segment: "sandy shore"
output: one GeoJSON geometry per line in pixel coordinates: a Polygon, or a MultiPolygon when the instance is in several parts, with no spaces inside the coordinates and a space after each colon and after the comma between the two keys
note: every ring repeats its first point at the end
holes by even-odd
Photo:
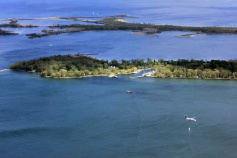
{"type": "Polygon", "coordinates": [[[189,34],[181,35],[176,35],[175,37],[188,38],[193,38],[197,35],[201,34],[202,33],[197,33],[193,34],[189,34]]]}
{"type": "Polygon", "coordinates": [[[130,23],[122,19],[116,19],[115,21],[127,23],[130,23]]]}
{"type": "Polygon", "coordinates": [[[132,32],[131,35],[147,35],[153,37],[159,37],[159,35],[157,35],[154,33],[149,33],[142,31],[134,31],[136,32],[132,32]]]}
{"type": "Polygon", "coordinates": [[[2,69],[4,70],[0,70],[0,72],[1,72],[9,70],[10,69],[2,69]]]}

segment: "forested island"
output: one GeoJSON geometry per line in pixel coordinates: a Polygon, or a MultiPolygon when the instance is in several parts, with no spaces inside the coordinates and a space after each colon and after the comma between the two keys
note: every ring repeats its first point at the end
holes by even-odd
{"type": "Polygon", "coordinates": [[[79,32],[90,31],[114,31],[118,30],[123,31],[132,31],[136,33],[138,32],[141,34],[145,35],[156,36],[157,33],[160,33],[164,31],[184,31],[197,32],[194,34],[188,34],[181,36],[177,36],[180,37],[193,37],[194,35],[201,34],[237,34],[237,28],[233,27],[204,27],[186,26],[164,25],[158,24],[154,24],[148,23],[150,24],[140,23],[131,23],[124,21],[120,18],[104,18],[106,19],[98,20],[83,20],[84,22],[88,22],[97,24],[101,24],[99,25],[87,25],[79,24],[63,25],[59,25],[49,26],[49,28],[48,32],[27,34],[28,38],[33,38],[46,36],[65,33],[79,32]]]}
{"type": "Polygon", "coordinates": [[[15,19],[11,18],[0,21],[11,21],[7,24],[1,24],[0,27],[8,27],[12,28],[19,27],[17,28],[26,27],[40,27],[35,25],[23,24],[25,25],[18,24],[18,21],[27,20],[50,20],[59,19],[85,22],[85,24],[78,24],[62,25],[56,24],[58,25],[49,26],[45,29],[38,33],[32,33],[25,35],[30,38],[34,38],[61,34],[66,33],[70,33],[88,31],[103,31],[118,30],[123,31],[125,30],[132,31],[136,34],[148,35],[157,37],[156,33],[160,33],[164,31],[180,31],[197,32],[193,33],[184,35],[179,35],[176,37],[193,37],[198,34],[237,34],[237,27],[211,27],[189,26],[163,25],[164,24],[141,23],[133,23],[124,21],[125,18],[139,18],[126,15],[117,15],[115,16],[105,16],[99,17],[101,16],[89,17],[57,17],[59,16],[49,18],[45,18],[23,19],[15,19]],[[100,20],[90,20],[96,18],[104,18],[100,20]],[[92,23],[94,24],[87,24],[92,23]]]}
{"type": "Polygon", "coordinates": [[[62,55],[58,55],[27,61],[18,62],[11,65],[9,69],[14,70],[21,71],[34,72],[38,73],[41,77],[62,78],[79,78],[89,76],[107,76],[112,73],[115,74],[130,74],[138,70],[150,68],[155,70],[155,73],[150,77],[165,78],[178,78],[201,79],[237,79],[237,60],[231,60],[227,61],[223,60],[214,60],[208,61],[191,59],[191,60],[180,59],[175,61],[173,60],[162,60],[164,59],[153,60],[148,58],[146,61],[144,59],[120,60],[110,60],[112,61],[104,60],[100,60],[92,57],[85,54],[80,54],[72,55],[68,54],[63,56],[62,55]]]}
{"type": "Polygon", "coordinates": [[[15,33],[11,31],[7,31],[0,29],[0,35],[18,35],[18,33],[15,33]]]}

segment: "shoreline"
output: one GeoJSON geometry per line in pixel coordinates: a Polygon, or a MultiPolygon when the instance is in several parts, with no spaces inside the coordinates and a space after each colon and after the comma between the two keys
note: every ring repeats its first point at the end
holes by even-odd
{"type": "Polygon", "coordinates": [[[158,37],[161,35],[157,35],[154,33],[150,33],[143,31],[134,31],[136,32],[132,32],[131,35],[144,35],[152,37],[158,37]]]}
{"type": "MultiPolygon", "coordinates": [[[[80,77],[53,77],[45,76],[47,77],[41,76],[36,72],[34,71],[15,70],[13,69],[3,69],[5,70],[0,70],[0,72],[7,71],[7,70],[14,71],[25,72],[30,73],[34,73],[40,77],[46,78],[59,79],[79,79],[91,77],[108,77],[110,74],[93,75],[89,75],[80,77]]],[[[153,76],[144,76],[142,77],[136,76],[132,77],[129,77],[129,79],[142,78],[149,78],[166,79],[180,79],[197,80],[231,80],[236,81],[237,79],[220,78],[191,78],[175,77],[165,77],[165,78],[153,76]]],[[[114,74],[117,75],[130,75],[134,73],[132,71],[131,73],[127,73],[123,74],[119,73],[120,74],[114,74]]]]}
{"type": "Polygon", "coordinates": [[[193,38],[197,35],[204,34],[202,33],[196,33],[192,34],[187,34],[181,35],[177,35],[174,37],[185,38],[193,38]]]}
{"type": "Polygon", "coordinates": [[[126,15],[115,15],[116,16],[81,17],[61,17],[57,16],[45,18],[39,18],[17,19],[11,18],[0,20],[1,21],[11,21],[7,24],[0,24],[0,28],[4,26],[7,27],[13,27],[18,28],[25,27],[38,27],[40,26],[26,24],[22,25],[17,23],[18,21],[25,20],[50,20],[59,19],[57,20],[63,19],[75,21],[79,21],[89,23],[101,24],[102,25],[79,24],[73,24],[59,25],[59,24],[51,26],[47,26],[50,30],[47,32],[42,31],[38,33],[33,33],[27,34],[28,38],[45,37],[43,36],[57,35],[65,33],[83,32],[88,31],[114,31],[118,30],[123,31],[133,31],[132,35],[148,35],[152,37],[158,37],[157,33],[160,33],[166,31],[175,31],[198,32],[196,33],[187,34],[183,35],[176,35],[176,37],[187,38],[192,38],[199,34],[237,34],[237,27],[214,27],[207,26],[209,27],[199,26],[185,26],[167,25],[163,24],[135,23],[127,22],[124,18],[137,18],[126,15]],[[98,20],[88,20],[90,18],[105,18],[98,20]],[[88,19],[81,19],[83,18],[88,18],[88,19]]]}
{"type": "Polygon", "coordinates": [[[2,69],[4,70],[0,70],[0,72],[2,72],[10,70],[11,69],[2,69]]]}

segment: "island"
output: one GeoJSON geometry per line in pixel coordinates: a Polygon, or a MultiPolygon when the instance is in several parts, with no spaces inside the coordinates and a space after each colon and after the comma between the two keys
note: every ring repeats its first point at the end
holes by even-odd
{"type": "Polygon", "coordinates": [[[24,19],[14,19],[10,18],[6,19],[0,21],[10,21],[10,24],[1,24],[0,27],[38,27],[40,26],[31,25],[27,24],[23,25],[17,23],[18,21],[27,20],[53,20],[57,19],[58,20],[62,19],[65,20],[78,21],[85,22],[85,24],[81,24],[59,25],[59,24],[51,26],[47,26],[47,29],[43,29],[41,32],[29,34],[25,35],[32,39],[35,38],[53,35],[57,35],[65,33],[83,32],[88,31],[110,31],[114,30],[127,31],[132,31],[134,35],[148,35],[154,37],[158,37],[157,33],[160,33],[164,31],[176,31],[195,32],[190,34],[180,35],[175,36],[178,37],[187,37],[189,38],[199,34],[237,34],[237,27],[212,27],[190,26],[186,26],[166,25],[162,24],[142,23],[136,23],[126,22],[124,18],[139,18],[135,17],[126,15],[117,15],[113,16],[105,16],[83,17],[58,17],[58,16],[46,18],[24,19]],[[100,20],[92,20],[90,19],[101,18],[100,20]]]}
{"type": "Polygon", "coordinates": [[[18,33],[15,33],[11,31],[7,31],[0,29],[0,35],[18,35],[18,33]]]}
{"type": "Polygon", "coordinates": [[[34,72],[38,74],[43,77],[58,78],[78,78],[92,76],[111,76],[112,73],[114,76],[120,74],[130,74],[139,72],[145,69],[150,69],[151,71],[142,75],[141,77],[173,78],[202,79],[220,79],[237,80],[237,60],[231,60],[227,61],[223,60],[213,60],[209,61],[205,60],[198,60],[190,59],[192,60],[180,59],[175,61],[173,60],[162,60],[164,59],[153,60],[149,58],[145,61],[144,59],[120,60],[119,61],[114,59],[110,61],[97,59],[87,54],[81,54],[77,53],[79,54],[73,55],[69,54],[64,56],[58,55],[47,57],[43,57],[38,59],[26,61],[19,62],[12,64],[8,69],[18,71],[34,72]]]}
{"type": "Polygon", "coordinates": [[[158,37],[157,33],[160,33],[164,31],[178,31],[193,32],[197,32],[195,33],[183,35],[179,35],[176,37],[194,37],[195,35],[202,34],[237,34],[237,28],[235,27],[206,27],[186,26],[164,25],[160,24],[156,24],[136,23],[132,23],[124,21],[123,18],[104,18],[106,19],[98,20],[87,20],[83,22],[88,22],[98,24],[100,25],[89,25],[77,24],[63,25],[59,25],[49,26],[50,32],[40,33],[36,34],[36,33],[28,34],[26,35],[30,37],[28,38],[33,38],[46,36],[65,33],[79,32],[92,31],[119,31],[117,30],[124,31],[130,31],[134,32],[131,34],[140,35],[147,35],[155,37],[158,37]],[[58,33],[51,33],[56,31],[58,33]],[[75,30],[76,31],[71,31],[71,30],[75,30]]]}

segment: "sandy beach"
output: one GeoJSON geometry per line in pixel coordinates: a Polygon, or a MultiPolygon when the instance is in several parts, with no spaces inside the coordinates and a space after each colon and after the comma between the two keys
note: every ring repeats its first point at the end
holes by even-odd
{"type": "Polygon", "coordinates": [[[4,70],[0,70],[0,72],[1,72],[9,70],[10,69],[2,69],[4,70]]]}

